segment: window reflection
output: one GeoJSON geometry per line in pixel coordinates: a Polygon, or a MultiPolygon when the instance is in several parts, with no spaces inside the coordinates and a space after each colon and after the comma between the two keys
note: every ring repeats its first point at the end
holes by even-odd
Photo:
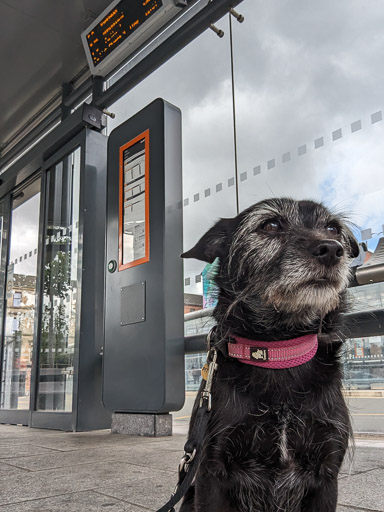
{"type": "Polygon", "coordinates": [[[376,337],[358,338],[347,340],[344,362],[344,386],[348,389],[384,389],[384,336],[374,336],[376,337]]]}
{"type": "Polygon", "coordinates": [[[9,263],[6,275],[6,300],[5,327],[3,344],[2,376],[0,402],[0,407],[6,409],[28,409],[30,397],[32,356],[35,310],[37,264],[37,253],[39,222],[40,198],[40,180],[37,180],[15,196],[12,202],[9,263]]]}
{"type": "Polygon", "coordinates": [[[378,309],[384,309],[384,283],[375,283],[371,284],[365,285],[351,288],[348,290],[350,307],[352,312],[366,311],[378,309]]]}
{"type": "Polygon", "coordinates": [[[201,369],[204,365],[206,361],[206,353],[199,353],[197,354],[187,354],[185,357],[185,381],[186,391],[197,391],[199,388],[201,380],[201,369]]]}
{"type": "Polygon", "coordinates": [[[39,381],[37,403],[37,410],[72,411],[72,400],[74,365],[75,333],[77,305],[77,291],[79,207],[80,163],[80,149],[77,150],[53,167],[47,173],[46,223],[43,288],[42,322],[40,336],[39,381]]]}

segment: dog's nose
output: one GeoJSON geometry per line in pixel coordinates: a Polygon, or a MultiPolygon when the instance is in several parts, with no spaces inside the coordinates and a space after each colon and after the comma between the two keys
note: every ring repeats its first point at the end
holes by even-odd
{"type": "Polygon", "coordinates": [[[334,240],[322,240],[312,251],[312,255],[316,257],[317,261],[327,266],[331,266],[337,264],[342,257],[344,253],[343,246],[338,241],[334,240]]]}

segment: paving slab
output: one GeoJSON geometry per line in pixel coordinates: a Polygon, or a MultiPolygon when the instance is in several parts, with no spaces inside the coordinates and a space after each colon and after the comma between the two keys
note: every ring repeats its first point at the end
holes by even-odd
{"type": "Polygon", "coordinates": [[[15,475],[19,474],[21,475],[26,472],[28,472],[28,470],[22,468],[16,467],[15,466],[3,461],[1,462],[0,463],[0,477],[1,479],[1,475],[11,475],[9,474],[15,475]]]}
{"type": "Polygon", "coordinates": [[[42,455],[57,452],[57,450],[45,447],[37,446],[39,445],[25,444],[19,445],[16,440],[11,443],[5,444],[1,440],[0,449],[0,460],[8,459],[12,459],[16,457],[21,457],[33,455],[42,455]]]}
{"type": "Polygon", "coordinates": [[[121,500],[127,501],[142,506],[149,508],[151,510],[157,510],[166,503],[169,499],[177,481],[177,473],[175,470],[174,474],[157,474],[155,478],[143,479],[134,483],[128,483],[124,486],[114,485],[102,485],[98,490],[103,493],[121,500]]]}
{"type": "MultiPolygon", "coordinates": [[[[124,436],[117,434],[113,434],[109,431],[97,431],[95,434],[87,432],[88,433],[58,433],[58,437],[52,436],[45,437],[41,432],[38,437],[33,437],[33,443],[36,445],[61,451],[71,451],[83,448],[90,449],[101,446],[127,446],[137,444],[137,437],[124,436]]],[[[161,438],[140,438],[144,444],[161,442],[161,438]]],[[[0,443],[1,441],[1,432],[0,434],[0,443]]]]}
{"type": "Polygon", "coordinates": [[[91,466],[87,465],[79,465],[74,469],[62,468],[53,470],[36,472],[31,472],[22,475],[22,479],[16,478],[12,475],[0,476],[0,505],[10,504],[45,497],[52,497],[56,495],[70,493],[70,492],[96,489],[103,485],[114,484],[125,485],[130,482],[153,476],[153,470],[143,467],[113,462],[98,462],[91,466]]]}
{"type": "Polygon", "coordinates": [[[338,512],[383,512],[381,508],[380,510],[376,509],[372,510],[373,509],[360,508],[348,506],[338,506],[337,511],[338,512]]]}
{"type": "Polygon", "coordinates": [[[163,445],[161,446],[150,444],[142,444],[136,445],[132,444],[130,445],[90,448],[83,448],[76,450],[61,452],[52,452],[42,455],[15,457],[10,460],[8,464],[31,471],[39,471],[84,465],[100,461],[107,462],[119,462],[157,469],[167,469],[173,471],[177,466],[180,460],[182,453],[181,448],[177,448],[169,450],[172,446],[163,445]]]}
{"type": "MultiPolygon", "coordinates": [[[[104,431],[81,433],[67,433],[32,429],[14,426],[0,426],[0,512],[51,512],[65,511],[88,512],[111,510],[115,512],[137,512],[145,510],[155,511],[168,500],[177,480],[177,465],[182,455],[188,424],[175,426],[178,434],[165,438],[128,437],[104,431]]],[[[384,440],[357,439],[352,467],[347,457],[341,472],[339,486],[340,491],[338,512],[384,512],[384,440]]]]}
{"type": "Polygon", "coordinates": [[[121,501],[94,491],[85,491],[81,492],[65,494],[49,498],[38,499],[17,504],[0,506],[0,512],[77,512],[81,511],[88,512],[98,512],[102,511],[111,512],[142,512],[147,509],[121,501]]]}
{"type": "Polygon", "coordinates": [[[345,506],[358,507],[372,511],[384,512],[384,488],[382,484],[383,474],[383,470],[378,469],[361,472],[344,478],[340,480],[339,493],[339,504],[345,506]]]}
{"type": "Polygon", "coordinates": [[[360,473],[362,470],[367,471],[374,469],[384,469],[384,449],[374,449],[374,446],[370,447],[357,446],[359,447],[354,449],[352,455],[348,454],[345,458],[343,466],[341,470],[341,476],[353,474],[352,475],[360,473]]]}

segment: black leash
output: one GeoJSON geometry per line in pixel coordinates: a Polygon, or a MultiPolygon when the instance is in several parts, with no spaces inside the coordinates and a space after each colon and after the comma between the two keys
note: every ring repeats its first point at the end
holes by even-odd
{"type": "Polygon", "coordinates": [[[164,506],[157,510],[157,512],[174,512],[174,507],[186,494],[192,484],[198,468],[202,453],[202,449],[212,404],[211,393],[213,376],[217,368],[217,353],[216,349],[212,349],[209,354],[213,353],[212,359],[209,363],[208,373],[205,386],[203,390],[200,394],[200,400],[199,405],[190,435],[184,447],[184,454],[179,465],[179,473],[178,482],[174,491],[170,499],[164,506]]]}

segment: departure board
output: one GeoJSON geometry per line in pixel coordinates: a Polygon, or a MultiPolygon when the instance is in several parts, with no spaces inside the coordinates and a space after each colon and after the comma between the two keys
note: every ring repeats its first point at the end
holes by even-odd
{"type": "Polygon", "coordinates": [[[134,32],[138,29],[159,10],[163,7],[163,0],[121,0],[106,14],[86,35],[86,41],[92,60],[94,66],[98,65],[128,38],[134,32]]]}

